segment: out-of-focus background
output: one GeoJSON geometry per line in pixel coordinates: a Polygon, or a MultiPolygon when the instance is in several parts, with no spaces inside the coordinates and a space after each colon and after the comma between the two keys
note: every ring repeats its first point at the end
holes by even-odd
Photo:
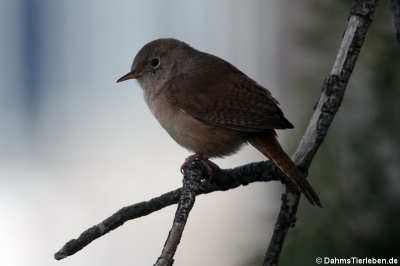
{"type": "MultiPolygon", "coordinates": [[[[162,37],[172,37],[186,41],[196,48],[215,54],[229,61],[270,90],[279,101],[288,118],[297,126],[295,130],[280,132],[280,140],[289,152],[294,150],[308,121],[325,75],[329,72],[344,29],[350,1],[210,1],[98,1],[2,0],[0,4],[0,121],[0,266],[87,265],[152,265],[160,252],[172,221],[175,207],[170,207],[126,224],[94,242],[78,253],[60,262],[53,260],[53,254],[67,241],[126,205],[151,198],[181,185],[180,166],[189,153],[171,140],[150,113],[142,98],[141,90],[135,80],[116,85],[115,80],[128,71],[135,54],[148,41],[162,37]]],[[[325,209],[312,208],[302,201],[296,228],[291,231],[281,257],[281,265],[311,265],[317,256],[347,257],[356,256],[383,257],[398,256],[400,233],[398,226],[400,189],[400,126],[398,122],[400,90],[400,47],[396,44],[387,5],[382,4],[369,33],[340,111],[310,170],[311,181],[322,197],[325,209]]],[[[227,192],[222,192],[198,197],[176,256],[176,265],[259,265],[277,214],[282,186],[277,183],[258,183],[227,192]]],[[[248,146],[236,155],[216,162],[222,167],[232,167],[264,158],[255,150],[248,146]]]]}

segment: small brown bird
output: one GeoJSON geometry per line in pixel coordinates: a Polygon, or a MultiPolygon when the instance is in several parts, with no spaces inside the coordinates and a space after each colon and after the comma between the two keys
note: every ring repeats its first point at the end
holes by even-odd
{"type": "Polygon", "coordinates": [[[249,143],[274,162],[298,187],[304,194],[311,204],[321,206],[320,199],[303,174],[284,151],[277,140],[275,129],[282,129],[293,128],[292,124],[287,120],[278,105],[278,101],[272,97],[271,93],[228,62],[213,55],[196,50],[184,42],[174,39],[158,39],[147,44],[139,51],[134,60],[130,72],[120,78],[117,82],[133,79],[137,79],[144,91],[144,97],[151,111],[173,139],[182,146],[196,153],[189,160],[196,158],[208,159],[214,157],[222,157],[235,153],[244,143],[249,143]]]}

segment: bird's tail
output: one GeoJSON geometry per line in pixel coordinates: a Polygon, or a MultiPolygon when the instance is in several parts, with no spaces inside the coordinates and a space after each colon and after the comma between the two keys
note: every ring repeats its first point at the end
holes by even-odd
{"type": "Polygon", "coordinates": [[[322,207],[319,197],[315,191],[305,177],[305,175],[301,172],[282,148],[276,138],[275,133],[271,134],[263,134],[257,135],[250,139],[249,143],[259,150],[262,153],[273,161],[281,170],[284,173],[296,184],[298,188],[305,196],[312,205],[316,205],[322,207]]]}

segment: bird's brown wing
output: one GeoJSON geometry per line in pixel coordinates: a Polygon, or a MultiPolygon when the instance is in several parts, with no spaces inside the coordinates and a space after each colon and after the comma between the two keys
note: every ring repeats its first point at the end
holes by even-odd
{"type": "Polygon", "coordinates": [[[179,108],[184,112],[208,124],[246,132],[261,132],[272,129],[278,129],[293,128],[293,126],[284,116],[278,105],[278,101],[274,99],[269,91],[262,87],[239,71],[235,69],[228,75],[222,75],[218,76],[218,71],[208,71],[201,73],[186,74],[178,76],[168,82],[165,88],[168,99],[171,103],[179,108]]]}

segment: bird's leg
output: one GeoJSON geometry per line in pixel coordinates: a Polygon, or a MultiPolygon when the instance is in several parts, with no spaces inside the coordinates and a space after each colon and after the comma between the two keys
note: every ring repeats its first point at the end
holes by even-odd
{"type": "Polygon", "coordinates": [[[208,177],[212,177],[215,170],[219,170],[220,169],[218,165],[217,165],[211,161],[201,153],[196,153],[186,158],[185,162],[182,165],[180,169],[183,174],[183,169],[191,162],[194,160],[199,160],[207,170],[207,173],[208,177]]]}
{"type": "Polygon", "coordinates": [[[180,169],[181,173],[183,173],[183,169],[191,162],[194,160],[198,160],[202,159],[203,155],[200,153],[196,153],[192,155],[191,155],[185,159],[185,161],[182,165],[180,169]]]}
{"type": "Polygon", "coordinates": [[[208,176],[213,176],[213,175],[216,170],[220,170],[219,166],[207,158],[205,158],[201,161],[203,162],[205,167],[207,168],[208,176]]]}

